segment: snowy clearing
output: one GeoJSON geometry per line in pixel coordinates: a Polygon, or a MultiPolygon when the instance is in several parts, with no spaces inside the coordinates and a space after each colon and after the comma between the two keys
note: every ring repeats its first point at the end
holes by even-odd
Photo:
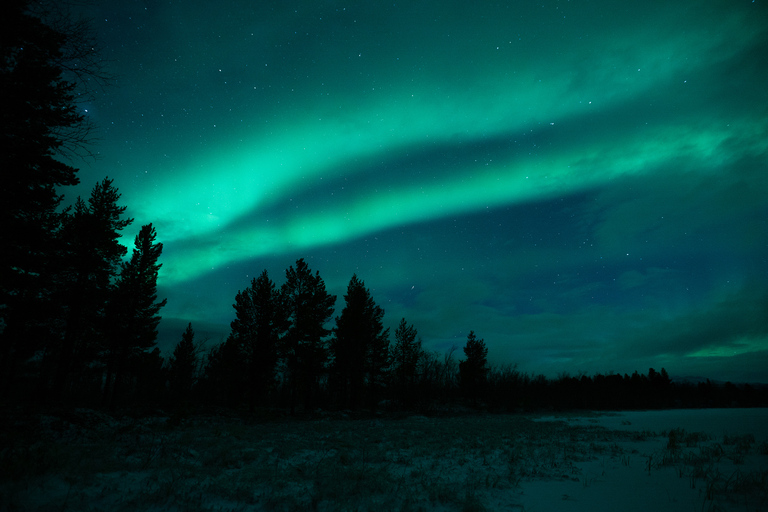
{"type": "Polygon", "coordinates": [[[326,414],[310,420],[275,418],[260,422],[221,417],[194,417],[174,426],[167,418],[115,419],[94,411],[78,410],[57,416],[3,417],[0,480],[0,510],[18,510],[187,510],[191,511],[306,510],[542,511],[646,510],[662,511],[768,510],[768,442],[764,429],[768,422],[768,409],[750,410],[630,412],[607,415],[492,415],[351,419],[339,414],[326,414]],[[743,430],[756,420],[754,433],[743,430]]]}

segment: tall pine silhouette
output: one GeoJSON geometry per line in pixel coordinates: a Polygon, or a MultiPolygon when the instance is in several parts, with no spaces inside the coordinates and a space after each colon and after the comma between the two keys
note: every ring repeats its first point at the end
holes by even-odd
{"type": "Polygon", "coordinates": [[[157,279],[159,270],[162,265],[157,262],[162,252],[163,244],[156,242],[156,233],[151,223],[142,227],[135,240],[135,247],[130,261],[123,263],[120,275],[107,306],[107,314],[110,328],[107,350],[107,379],[104,398],[107,405],[113,407],[121,397],[128,373],[139,356],[155,346],[157,334],[157,327],[160,321],[159,311],[166,304],[166,300],[157,301],[157,279]]]}
{"type": "Polygon", "coordinates": [[[60,220],[57,210],[62,199],[56,188],[78,184],[76,169],[54,158],[64,146],[69,133],[84,125],[85,119],[77,113],[74,94],[75,84],[64,79],[61,64],[68,35],[52,28],[29,12],[30,2],[11,0],[3,8],[0,24],[0,163],[3,174],[3,184],[0,188],[0,280],[0,337],[0,392],[7,395],[19,367],[44,345],[49,333],[41,319],[47,318],[53,278],[58,253],[57,236],[60,220]]]}
{"type": "Polygon", "coordinates": [[[409,325],[403,317],[395,332],[395,340],[391,354],[392,362],[391,381],[392,391],[396,399],[407,408],[413,407],[415,402],[419,363],[423,356],[421,341],[417,337],[417,330],[413,325],[409,325]]]}
{"type": "Polygon", "coordinates": [[[278,348],[279,334],[285,327],[284,311],[281,305],[280,297],[274,283],[270,280],[265,269],[259,277],[252,280],[250,287],[238,293],[233,306],[236,312],[236,317],[231,324],[231,342],[236,343],[245,360],[246,382],[247,388],[246,393],[249,406],[252,410],[257,405],[264,404],[268,393],[274,385],[278,358],[278,348]]]}
{"type": "Polygon", "coordinates": [[[120,195],[112,180],[106,178],[94,186],[87,204],[79,197],[72,210],[65,212],[61,238],[62,243],[61,268],[57,276],[57,302],[63,309],[64,334],[58,346],[52,346],[47,353],[52,354],[57,362],[52,390],[54,398],[61,398],[69,388],[70,374],[83,372],[88,364],[96,359],[105,328],[104,307],[113,281],[120,267],[121,258],[127,253],[127,248],[119,243],[120,232],[134,220],[121,218],[127,207],[117,205],[120,195]]]}
{"type": "Polygon", "coordinates": [[[195,345],[195,333],[190,322],[182,335],[182,339],[176,346],[168,362],[168,376],[171,398],[178,404],[186,402],[190,399],[193,387],[196,382],[198,365],[197,348],[195,345]]]}
{"type": "Polygon", "coordinates": [[[470,398],[475,401],[479,398],[486,385],[488,370],[487,356],[488,350],[483,339],[478,339],[473,330],[468,335],[466,344],[464,348],[465,360],[459,363],[460,385],[470,398]]]}
{"type": "Polygon", "coordinates": [[[333,361],[330,373],[340,398],[340,405],[354,409],[360,405],[360,396],[367,385],[370,405],[375,406],[382,381],[389,364],[388,351],[388,329],[384,330],[382,322],[384,311],[376,304],[362,281],[354,274],[349,283],[345,297],[346,304],[340,316],[336,318],[336,326],[330,347],[333,361]]]}
{"type": "Polygon", "coordinates": [[[310,410],[314,405],[315,399],[328,357],[327,336],[331,331],[324,326],[332,316],[336,297],[327,292],[324,282],[317,271],[314,275],[304,259],[298,259],[295,268],[291,266],[286,271],[286,281],[281,288],[281,292],[287,320],[287,329],[281,341],[281,349],[285,360],[290,389],[290,411],[294,412],[299,394],[303,395],[305,409],[310,410]]]}

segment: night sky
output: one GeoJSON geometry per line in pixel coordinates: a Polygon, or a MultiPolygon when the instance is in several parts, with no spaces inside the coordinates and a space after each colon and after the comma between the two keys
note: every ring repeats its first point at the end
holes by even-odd
{"type": "Polygon", "coordinates": [[[114,179],[135,222],[124,235],[128,247],[142,224],[153,222],[164,248],[158,294],[167,300],[158,344],[167,356],[188,322],[213,345],[228,335],[235,295],[265,268],[279,287],[286,268],[303,256],[338,298],[336,316],[352,273],[364,280],[393,330],[402,316],[416,327],[427,349],[443,352],[455,344],[458,357],[471,329],[487,343],[491,363],[516,363],[521,371],[546,375],[667,370],[673,377],[700,376],[723,380],[768,382],[768,5],[762,0],[616,2],[612,0],[338,2],[328,1],[122,1],[87,7],[114,82],[81,107],[96,125],[96,161],[76,162],[82,185],[66,191],[68,199],[84,195],[106,175],[114,179]]]}

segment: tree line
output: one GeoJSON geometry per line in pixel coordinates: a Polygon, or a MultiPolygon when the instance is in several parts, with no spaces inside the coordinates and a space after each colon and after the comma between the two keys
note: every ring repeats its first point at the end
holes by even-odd
{"type": "Polygon", "coordinates": [[[554,379],[526,374],[509,365],[489,366],[486,342],[470,330],[463,347],[463,359],[455,358],[455,348],[443,354],[426,350],[415,326],[401,318],[392,340],[383,325],[383,313],[362,281],[354,274],[349,282],[341,314],[329,326],[335,296],[329,295],[318,272],[313,273],[302,258],[286,270],[286,282],[278,288],[265,271],[252,280],[249,287],[237,293],[233,307],[236,313],[227,340],[207,351],[197,342],[190,322],[168,363],[168,402],[218,406],[240,411],[277,407],[293,414],[297,407],[310,412],[318,408],[353,411],[361,408],[371,412],[381,409],[428,413],[478,409],[500,412],[589,409],[596,410],[645,409],[692,407],[750,407],[768,404],[768,388],[731,384],[674,382],[665,369],[649,369],[647,374],[603,374],[571,376],[564,373],[554,379]]]}
{"type": "Polygon", "coordinates": [[[160,310],[166,302],[157,300],[156,283],[162,246],[151,223],[139,228],[131,257],[124,261],[128,248],[119,243],[121,232],[134,222],[124,216],[126,207],[119,205],[120,194],[109,177],[96,184],[87,199],[78,198],[71,207],[61,208],[64,197],[59,190],[78,184],[77,169],[63,162],[61,155],[76,153],[90,142],[88,121],[78,110],[76,98],[89,95],[84,83],[101,78],[95,47],[84,22],[70,21],[58,4],[14,0],[4,3],[0,23],[0,96],[3,102],[0,120],[0,167],[4,175],[0,195],[0,385],[3,402],[29,400],[51,403],[88,397],[88,402],[113,407],[124,395],[134,393],[141,368],[161,363],[159,351],[148,352],[155,344],[160,310]]]}
{"type": "Polygon", "coordinates": [[[441,357],[425,350],[414,326],[402,318],[391,342],[388,328],[383,327],[383,309],[377,305],[363,281],[353,274],[344,297],[344,306],[330,327],[336,296],[329,294],[318,272],[313,273],[303,258],[286,270],[284,283],[278,288],[265,271],[252,280],[249,287],[237,293],[234,304],[235,318],[231,323],[231,332],[224,342],[205,352],[195,343],[193,325],[188,326],[169,361],[169,393],[175,402],[192,400],[235,408],[283,407],[292,413],[299,407],[306,412],[318,407],[354,410],[360,408],[375,410],[383,403],[411,409],[421,406],[456,388],[467,397],[477,401],[488,373],[487,352],[484,342],[471,331],[464,349],[466,359],[457,364],[451,353],[441,357]]]}

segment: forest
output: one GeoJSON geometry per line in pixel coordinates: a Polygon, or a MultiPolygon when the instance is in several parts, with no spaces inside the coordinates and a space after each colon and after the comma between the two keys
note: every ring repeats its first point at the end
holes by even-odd
{"type": "Polygon", "coordinates": [[[142,411],[165,410],[187,414],[199,408],[307,414],[317,410],[445,412],[459,408],[493,411],[594,409],[599,410],[702,407],[768,406],[768,388],[747,384],[675,381],[664,368],[626,374],[560,375],[556,379],[522,373],[514,366],[492,366],[484,340],[471,331],[464,346],[441,354],[425,349],[417,327],[403,318],[393,334],[383,327],[384,313],[361,278],[352,274],[340,311],[335,311],[336,296],[329,293],[321,276],[301,258],[287,268],[280,286],[264,271],[234,296],[231,332],[223,342],[210,347],[190,322],[172,353],[164,357],[156,345],[157,329],[166,301],[158,297],[157,280],[162,264],[162,236],[151,223],[137,228],[132,249],[119,243],[124,231],[134,228],[115,182],[107,177],[93,186],[90,196],[65,207],[63,190],[78,183],[77,170],[59,157],[80,152],[91,144],[89,120],[78,112],[77,99],[90,79],[100,79],[99,61],[85,27],[77,23],[48,23],[25,2],[16,1],[1,21],[3,67],[0,72],[3,187],[0,196],[2,262],[0,266],[0,393],[3,405],[66,406],[142,411]]]}

